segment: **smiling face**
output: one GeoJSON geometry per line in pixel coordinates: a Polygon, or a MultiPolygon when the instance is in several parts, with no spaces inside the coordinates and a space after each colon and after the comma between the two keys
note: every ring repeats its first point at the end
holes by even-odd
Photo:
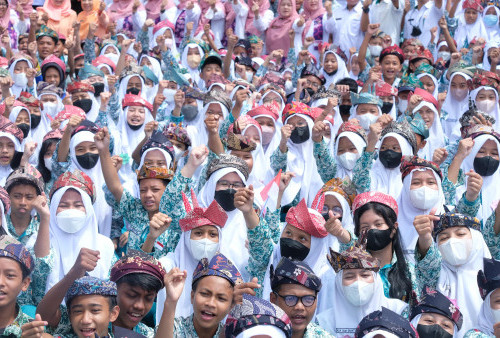
{"type": "Polygon", "coordinates": [[[110,309],[110,301],[107,297],[99,295],[84,295],[73,298],[70,304],[69,315],[71,324],[74,332],[79,338],[99,336],[108,336],[108,329],[109,323],[115,321],[119,313],[118,305],[110,309]]]}
{"type": "Polygon", "coordinates": [[[12,160],[14,156],[15,150],[15,145],[13,141],[7,137],[0,137],[0,165],[5,166],[9,165],[12,160]]]}
{"type": "Polygon", "coordinates": [[[431,94],[433,94],[436,87],[434,82],[432,78],[430,76],[426,75],[425,75],[420,78],[420,80],[424,86],[424,90],[425,90],[431,94]]]}
{"type": "Polygon", "coordinates": [[[145,108],[141,106],[130,106],[128,107],[127,116],[127,123],[132,126],[141,126],[143,125],[145,120],[146,108],[145,108]]]}
{"type": "Polygon", "coordinates": [[[328,53],[325,58],[324,63],[324,68],[325,72],[330,73],[331,73],[337,70],[338,68],[338,64],[336,56],[332,53],[328,53]]]}
{"type": "Polygon", "coordinates": [[[21,291],[25,291],[28,289],[30,282],[30,277],[23,278],[22,268],[19,262],[7,257],[0,257],[0,308],[5,309],[9,308],[11,306],[15,306],[17,298],[21,291]]]}
{"type": "Polygon", "coordinates": [[[383,59],[381,63],[382,73],[385,81],[388,82],[392,83],[392,82],[397,76],[400,71],[401,71],[402,65],[399,58],[397,56],[393,55],[386,55],[383,59]]]}

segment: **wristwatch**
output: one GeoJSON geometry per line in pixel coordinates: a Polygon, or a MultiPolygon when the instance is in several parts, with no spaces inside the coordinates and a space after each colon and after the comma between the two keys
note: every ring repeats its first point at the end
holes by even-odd
{"type": "Polygon", "coordinates": [[[363,7],[362,10],[364,13],[368,14],[370,10],[370,8],[368,7],[363,7]]]}

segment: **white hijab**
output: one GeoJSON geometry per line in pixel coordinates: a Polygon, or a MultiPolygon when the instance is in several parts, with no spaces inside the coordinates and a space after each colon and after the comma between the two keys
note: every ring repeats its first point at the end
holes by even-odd
{"type": "Polygon", "coordinates": [[[474,327],[483,302],[477,286],[477,275],[478,271],[483,269],[483,258],[491,258],[489,250],[480,232],[473,229],[469,229],[472,236],[472,248],[467,263],[457,267],[451,265],[443,260],[441,265],[441,269],[437,286],[437,290],[449,298],[456,299],[464,320],[460,334],[461,336],[474,327]]]}
{"type": "Polygon", "coordinates": [[[468,110],[469,106],[469,92],[465,98],[458,102],[451,94],[451,84],[454,77],[458,76],[462,76],[466,81],[471,80],[470,76],[464,73],[460,72],[456,72],[451,75],[449,83],[447,94],[441,110],[447,112],[447,118],[442,121],[442,125],[444,133],[444,135],[447,135],[451,142],[461,138],[459,118],[461,117],[464,112],[468,110]]]}
{"type": "MultiPolygon", "coordinates": [[[[399,195],[403,186],[401,178],[400,166],[390,169],[384,167],[379,157],[376,159],[374,164],[370,173],[371,183],[370,191],[375,191],[382,192],[397,198],[399,195]]],[[[402,151],[402,156],[413,156],[413,151],[409,143],[405,138],[398,134],[393,132],[390,132],[381,139],[380,144],[388,137],[394,137],[398,142],[402,151]]]]}
{"type": "Polygon", "coordinates": [[[439,85],[438,81],[435,77],[434,75],[427,73],[422,73],[417,75],[417,78],[420,79],[425,76],[426,76],[430,77],[433,82],[435,87],[433,92],[432,94],[435,99],[438,100],[439,89],[439,85]]]}
{"type": "Polygon", "coordinates": [[[498,92],[494,88],[487,86],[482,86],[480,87],[475,89],[470,92],[470,96],[472,101],[476,102],[476,98],[479,92],[483,89],[487,90],[486,91],[490,90],[494,92],[495,94],[495,106],[494,110],[489,113],[488,114],[495,118],[496,122],[494,126],[492,127],[496,130],[500,130],[500,111],[499,102],[498,104],[499,99],[498,92]]]}
{"type": "Polygon", "coordinates": [[[275,131],[273,137],[270,142],[265,148],[264,153],[270,164],[270,158],[273,153],[278,147],[281,141],[280,125],[279,124],[274,118],[269,115],[263,114],[261,115],[257,115],[253,117],[255,119],[261,117],[265,117],[271,119],[273,122],[275,127],[275,131]]]}
{"type": "Polygon", "coordinates": [[[199,84],[201,79],[200,76],[200,71],[197,66],[195,69],[190,67],[187,61],[187,59],[189,48],[197,48],[199,52],[201,58],[203,61],[204,54],[205,54],[202,49],[198,44],[194,43],[188,43],[184,48],[181,55],[181,63],[189,72],[191,76],[192,82],[194,84],[199,84]]]}
{"type": "Polygon", "coordinates": [[[434,120],[432,125],[429,129],[429,136],[426,141],[424,148],[418,151],[418,157],[431,161],[433,156],[434,151],[438,148],[442,148],[446,146],[446,138],[441,124],[441,120],[438,112],[436,107],[431,103],[426,101],[422,101],[413,109],[413,113],[418,112],[421,108],[426,107],[430,108],[434,114],[434,120]]]}
{"type": "Polygon", "coordinates": [[[147,93],[146,86],[144,80],[142,76],[138,74],[132,74],[124,77],[120,82],[117,92],[120,104],[124,98],[126,94],[128,83],[130,79],[134,77],[138,77],[140,79],[142,86],[141,85],[141,90],[139,96],[146,100],[149,100],[147,93]]]}
{"type": "MultiPolygon", "coordinates": [[[[247,182],[248,185],[252,184],[254,189],[260,189],[262,188],[273,179],[274,175],[270,165],[270,159],[266,157],[262,146],[261,142],[257,144],[256,149],[252,151],[253,162],[253,166],[252,170],[249,175],[249,178],[247,182]]],[[[241,133],[245,136],[245,132],[250,128],[254,128],[257,129],[259,136],[260,140],[262,140],[262,134],[260,126],[252,124],[248,124],[241,133]]]]}
{"type": "Polygon", "coordinates": [[[338,146],[340,138],[345,137],[349,139],[353,144],[358,152],[358,155],[361,156],[365,147],[366,147],[366,143],[364,139],[358,134],[353,132],[347,131],[343,131],[345,132],[340,133],[337,138],[337,142],[335,142],[334,149],[334,154],[337,166],[336,178],[344,179],[347,175],[351,180],[353,175],[353,170],[349,170],[343,167],[341,162],[338,159],[338,146]]]}
{"type": "MultiPolygon", "coordinates": [[[[192,147],[195,147],[201,145],[208,145],[208,132],[206,129],[205,122],[204,122],[208,108],[209,108],[210,104],[218,104],[221,108],[223,115],[222,120],[226,119],[229,114],[228,109],[224,105],[217,101],[212,101],[204,105],[202,111],[198,113],[199,117],[195,118],[196,122],[187,126],[186,129],[191,141],[192,147]]],[[[219,129],[223,121],[220,121],[219,121],[219,129]]]]}
{"type": "MultiPolygon", "coordinates": [[[[280,110],[278,119],[275,121],[276,123],[279,127],[280,128],[283,126],[282,121],[282,114],[286,104],[281,95],[277,91],[270,89],[272,90],[267,90],[262,96],[258,104],[259,106],[264,104],[264,100],[267,95],[271,93],[272,93],[276,94],[279,98],[281,102],[280,106],[280,110]]],[[[259,88],[259,92],[266,87],[262,86],[264,87],[259,88]]],[[[277,131],[279,130],[277,129],[276,129],[277,131]]]]}
{"type": "Polygon", "coordinates": [[[476,328],[483,333],[493,337],[494,335],[493,326],[496,322],[495,318],[492,311],[490,301],[491,295],[496,289],[489,293],[485,298],[481,306],[479,314],[477,319],[476,328]]]}
{"type": "MultiPolygon", "coordinates": [[[[4,184],[5,186],[6,180],[9,175],[13,170],[10,164],[9,162],[9,164],[4,166],[0,165],[0,184],[3,188],[4,184]]],[[[5,137],[12,141],[14,143],[16,152],[23,152],[24,150],[21,143],[20,143],[18,139],[11,134],[6,132],[0,131],[0,138],[5,137]]]]}
{"type": "MultiPolygon", "coordinates": [[[[488,39],[486,39],[486,41],[494,39],[500,37],[500,28],[498,22],[494,26],[490,27],[485,26],[488,35],[488,39]]],[[[482,18],[483,20],[489,8],[494,8],[497,17],[499,17],[500,15],[500,9],[497,7],[493,5],[489,5],[485,7],[483,11],[483,16],[482,18]]]]}
{"type": "MultiPolygon", "coordinates": [[[[9,74],[13,80],[15,66],[18,62],[23,61],[27,62],[29,68],[33,68],[32,62],[26,58],[21,58],[17,59],[10,65],[9,70],[9,74]]],[[[14,83],[10,88],[12,95],[14,95],[16,99],[20,96],[21,92],[26,91],[24,92],[29,92],[28,87],[21,87],[14,83]]],[[[36,92],[36,87],[35,90],[36,92]]]]}
{"type": "MultiPolygon", "coordinates": [[[[495,208],[491,205],[500,199],[500,191],[498,188],[498,182],[500,182],[500,167],[490,176],[483,176],[483,184],[481,190],[481,205],[477,214],[476,217],[485,222],[492,213],[495,208]]],[[[474,140],[474,145],[471,152],[464,160],[461,167],[464,174],[468,172],[472,169],[474,169],[474,160],[480,149],[486,141],[490,140],[494,141],[497,146],[497,148],[500,152],[500,143],[495,137],[486,134],[478,136],[474,140]]],[[[467,183],[464,184],[456,189],[456,198],[457,202],[461,198],[467,187],[467,183]]]]}
{"type": "Polygon", "coordinates": [[[108,278],[112,260],[114,253],[114,248],[113,244],[109,238],[99,234],[97,221],[91,201],[90,196],[86,193],[78,188],[70,186],[66,186],[57,190],[51,198],[50,209],[50,238],[51,246],[54,252],[54,266],[49,275],[47,281],[46,291],[49,290],[67,274],[74,264],[79,254],[81,248],[85,247],[94,250],[99,250],[100,254],[100,258],[95,269],[88,274],[99,278],[108,278]],[[60,228],[56,217],[59,204],[63,195],[69,189],[73,189],[79,192],[82,198],[86,212],[85,226],[77,232],[73,234],[69,234],[60,228]]]}
{"type": "MultiPolygon", "coordinates": [[[[313,154],[314,145],[311,138],[312,134],[312,130],[314,123],[311,117],[303,114],[294,114],[293,116],[298,116],[305,120],[309,129],[310,138],[305,142],[298,144],[293,143],[290,139],[287,142],[288,149],[287,158],[287,171],[295,172],[295,177],[292,178],[287,189],[283,192],[282,205],[289,205],[295,198],[300,191],[300,196],[299,200],[305,198],[307,206],[312,203],[318,190],[324,185],[318,172],[317,166],[313,154]]],[[[284,123],[286,123],[291,116],[284,123]]]]}
{"type": "Polygon", "coordinates": [[[459,49],[467,47],[470,42],[475,39],[484,38],[487,42],[488,38],[488,33],[484,24],[483,21],[482,15],[478,15],[476,21],[472,24],[467,24],[465,20],[464,16],[460,16],[458,20],[458,26],[455,32],[454,38],[457,43],[457,46],[459,49]]]}
{"type": "Polygon", "coordinates": [[[347,69],[346,65],[343,59],[339,57],[336,53],[330,50],[331,51],[326,51],[323,57],[323,65],[324,63],[328,54],[333,54],[335,57],[337,61],[338,66],[337,70],[334,75],[329,75],[325,72],[324,68],[322,68],[321,73],[324,77],[326,82],[325,81],[324,87],[328,89],[331,84],[335,84],[338,81],[344,78],[349,77],[349,73],[347,69]]]}
{"type": "Polygon", "coordinates": [[[438,215],[444,212],[443,206],[445,202],[441,179],[435,171],[429,168],[412,169],[411,173],[404,178],[402,191],[397,200],[397,204],[403,212],[399,212],[398,219],[399,235],[401,240],[401,244],[405,258],[409,262],[415,263],[414,254],[415,249],[418,238],[418,235],[413,225],[414,218],[419,215],[428,215],[433,208],[437,208],[435,214],[438,215]],[[412,203],[410,197],[410,190],[412,178],[415,171],[430,171],[432,172],[436,180],[438,186],[439,196],[438,202],[430,208],[424,210],[416,208],[412,203]]]}

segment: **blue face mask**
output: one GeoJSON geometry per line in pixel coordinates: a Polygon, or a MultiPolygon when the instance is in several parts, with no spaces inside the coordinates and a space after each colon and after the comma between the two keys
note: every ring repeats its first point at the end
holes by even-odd
{"type": "Polygon", "coordinates": [[[489,14],[487,15],[485,15],[483,19],[484,23],[487,27],[491,27],[496,25],[497,23],[498,25],[498,17],[497,15],[489,14]]]}

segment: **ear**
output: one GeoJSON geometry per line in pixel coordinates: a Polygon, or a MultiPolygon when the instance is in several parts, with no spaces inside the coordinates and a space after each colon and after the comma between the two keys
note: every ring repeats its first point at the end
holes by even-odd
{"type": "Polygon", "coordinates": [[[276,304],[277,298],[276,294],[274,292],[270,292],[270,302],[274,304],[276,304]]]}
{"type": "Polygon", "coordinates": [[[427,142],[428,141],[424,140],[420,143],[419,151],[420,150],[424,148],[427,142]]]}
{"type": "Polygon", "coordinates": [[[110,322],[114,322],[118,317],[120,310],[119,306],[118,305],[114,307],[113,308],[111,311],[110,316],[110,322]]]}
{"type": "Polygon", "coordinates": [[[31,280],[31,279],[29,276],[25,278],[24,279],[21,284],[22,286],[22,291],[26,292],[30,284],[31,280]]]}
{"type": "Polygon", "coordinates": [[[191,303],[193,306],[194,302],[194,297],[195,293],[193,289],[191,292],[191,297],[190,297],[191,299],[191,303]]]}

